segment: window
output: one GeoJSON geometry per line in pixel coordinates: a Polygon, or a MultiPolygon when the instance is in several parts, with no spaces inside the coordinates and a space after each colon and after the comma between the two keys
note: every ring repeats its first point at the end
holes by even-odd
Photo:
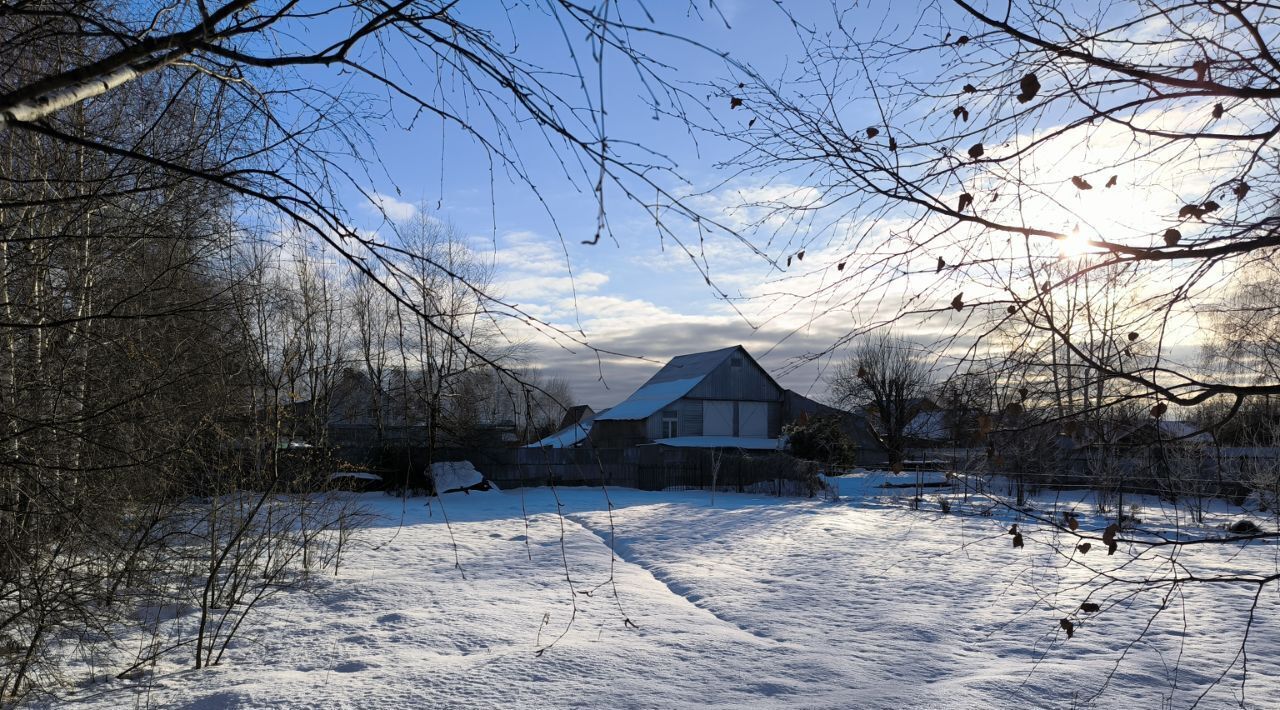
{"type": "Polygon", "coordinates": [[[731,357],[731,367],[737,368],[742,367],[743,363],[743,357],[736,355],[731,357]]]}
{"type": "Polygon", "coordinates": [[[667,410],[662,413],[662,438],[674,438],[678,436],[678,413],[673,410],[667,410]]]}

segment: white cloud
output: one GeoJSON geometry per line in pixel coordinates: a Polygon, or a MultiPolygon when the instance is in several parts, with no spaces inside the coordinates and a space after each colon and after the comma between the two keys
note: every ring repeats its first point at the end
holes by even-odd
{"type": "Polygon", "coordinates": [[[393,222],[402,222],[410,219],[417,214],[418,208],[413,203],[402,201],[394,197],[378,192],[371,192],[368,197],[371,208],[375,211],[384,215],[393,222]]]}

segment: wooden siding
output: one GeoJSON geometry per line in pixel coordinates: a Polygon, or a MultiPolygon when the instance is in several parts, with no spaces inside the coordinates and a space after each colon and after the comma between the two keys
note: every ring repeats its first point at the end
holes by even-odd
{"type": "Polygon", "coordinates": [[[685,396],[689,399],[710,399],[744,401],[782,401],[782,389],[743,351],[739,350],[706,375],[703,380],[685,396]],[[732,363],[735,358],[741,358],[742,364],[735,368],[732,363]]]}
{"type": "Polygon", "coordinates": [[[662,438],[661,425],[662,427],[663,412],[675,404],[667,406],[651,415],[645,421],[645,430],[647,438],[651,441],[662,438]]]}
{"type": "Polygon", "coordinates": [[[679,435],[684,436],[703,436],[704,428],[702,402],[698,400],[686,399],[680,400],[677,404],[680,412],[679,427],[679,435]]]}

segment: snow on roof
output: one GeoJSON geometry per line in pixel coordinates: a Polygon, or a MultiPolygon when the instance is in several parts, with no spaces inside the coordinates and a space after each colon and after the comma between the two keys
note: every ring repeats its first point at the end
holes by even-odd
{"type": "Polygon", "coordinates": [[[1190,422],[1175,420],[1168,420],[1160,419],[1157,424],[1164,435],[1184,440],[1190,443],[1212,442],[1212,436],[1207,432],[1203,431],[1201,427],[1190,422]]]}
{"type": "Polygon", "coordinates": [[[634,393],[618,405],[597,416],[596,420],[633,420],[644,419],[687,394],[709,374],[733,353],[740,350],[745,353],[741,346],[733,346],[717,350],[676,356],[634,393]]]}
{"type": "Polygon", "coordinates": [[[723,436],[688,436],[662,439],[656,440],[655,443],[660,445],[685,448],[734,448],[760,450],[780,450],[780,439],[723,436]]]}
{"type": "Polygon", "coordinates": [[[944,440],[949,437],[945,419],[945,412],[941,410],[931,411],[921,412],[911,419],[904,431],[906,435],[914,438],[932,440],[944,440]]]}
{"type": "Polygon", "coordinates": [[[703,379],[704,375],[685,379],[657,382],[652,379],[625,400],[606,412],[596,417],[598,421],[619,420],[633,420],[644,419],[687,394],[703,379]]]}
{"type": "Polygon", "coordinates": [[[592,418],[584,421],[575,423],[524,447],[527,448],[567,448],[577,445],[586,439],[591,429],[592,418]]]}

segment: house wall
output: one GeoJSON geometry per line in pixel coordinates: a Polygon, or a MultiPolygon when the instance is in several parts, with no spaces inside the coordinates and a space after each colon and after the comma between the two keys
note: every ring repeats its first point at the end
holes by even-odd
{"type": "Polygon", "coordinates": [[[739,406],[743,402],[766,402],[766,437],[773,438],[780,436],[783,419],[783,391],[753,359],[742,350],[738,350],[708,373],[686,396],[670,404],[642,420],[632,421],[597,419],[591,437],[596,446],[628,446],[664,438],[663,426],[664,412],[675,411],[677,415],[677,434],[682,437],[705,435],[704,402],[708,400],[734,402],[734,436],[741,436],[739,406]]]}
{"type": "MultiPolygon", "coordinates": [[[[663,438],[662,430],[663,412],[673,410],[677,411],[678,419],[677,432],[679,436],[705,436],[704,399],[683,398],[647,418],[644,423],[646,435],[651,439],[663,438]]],[[[769,438],[775,438],[780,435],[782,412],[781,402],[767,402],[767,434],[769,438]]],[[[734,415],[735,428],[731,435],[736,436],[742,435],[737,427],[738,414],[735,406],[734,415]]]]}
{"type": "MultiPolygon", "coordinates": [[[[739,430],[740,414],[736,403],[747,402],[767,402],[767,437],[775,438],[780,435],[782,419],[782,391],[760,367],[746,353],[736,353],[719,365],[683,398],[667,409],[676,408],[679,413],[679,435],[684,436],[705,436],[704,400],[735,401],[733,436],[739,436],[743,433],[739,430]],[[740,359],[741,365],[733,365],[734,359],[740,359]]],[[[657,439],[661,433],[661,412],[653,418],[650,430],[657,439]]]]}
{"type": "Polygon", "coordinates": [[[679,430],[682,436],[703,436],[704,424],[704,415],[701,400],[680,399],[677,403],[680,415],[679,422],[679,430]]]}
{"type": "Polygon", "coordinates": [[[646,437],[650,440],[662,438],[661,426],[664,412],[671,408],[671,405],[653,414],[644,421],[646,437]]]}
{"type": "Polygon", "coordinates": [[[708,399],[750,401],[781,401],[782,391],[756,363],[753,359],[743,353],[739,352],[728,358],[710,373],[686,395],[686,399],[708,399]],[[739,366],[733,366],[732,361],[740,357],[743,363],[739,366]]]}

